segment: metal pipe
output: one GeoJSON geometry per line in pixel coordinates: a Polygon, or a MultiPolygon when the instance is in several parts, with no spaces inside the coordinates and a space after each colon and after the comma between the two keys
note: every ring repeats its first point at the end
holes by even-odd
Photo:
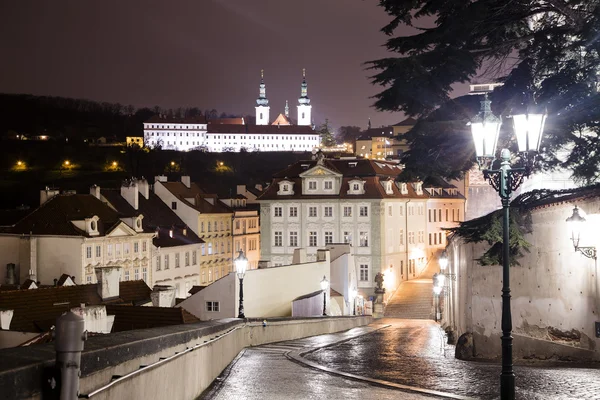
{"type": "Polygon", "coordinates": [[[84,347],[84,342],[87,338],[87,332],[84,332],[85,323],[83,318],[72,312],[68,312],[57,318],[56,322],[55,339],[57,378],[57,384],[59,388],[61,400],[76,400],[79,395],[79,381],[81,357],[81,353],[84,347]]]}

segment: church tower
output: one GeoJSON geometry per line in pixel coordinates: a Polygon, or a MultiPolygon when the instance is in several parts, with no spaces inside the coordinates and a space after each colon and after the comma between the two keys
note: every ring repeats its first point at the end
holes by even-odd
{"type": "Polygon", "coordinates": [[[260,86],[259,96],[256,101],[257,105],[255,108],[256,110],[256,125],[269,125],[269,114],[270,108],[268,105],[268,100],[266,97],[266,87],[264,81],[264,72],[265,71],[261,70],[261,81],[260,86]]]}
{"type": "Polygon", "coordinates": [[[298,113],[298,125],[311,126],[311,109],[310,100],[307,95],[307,85],[305,77],[305,69],[303,69],[303,81],[301,87],[301,96],[298,101],[298,107],[297,105],[298,113]]]}

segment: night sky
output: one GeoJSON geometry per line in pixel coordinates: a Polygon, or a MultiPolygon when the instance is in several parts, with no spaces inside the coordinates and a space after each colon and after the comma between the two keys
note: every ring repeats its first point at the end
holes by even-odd
{"type": "MultiPolygon", "coordinates": [[[[306,68],[314,121],[319,124],[328,117],[334,126],[355,125],[365,128],[370,116],[373,126],[397,123],[405,117],[399,113],[378,113],[370,106],[374,100],[369,98],[381,89],[370,84],[363,62],[387,56],[383,44],[387,37],[379,31],[390,19],[375,0],[232,0],[157,1],[150,0],[102,1],[39,1],[20,0],[0,2],[0,92],[61,96],[130,104],[137,107],[158,105],[167,108],[194,106],[231,113],[253,115],[261,69],[265,69],[265,80],[271,108],[271,119],[284,110],[285,100],[289,100],[292,117],[296,117],[296,106],[300,91],[302,68],[306,68]]],[[[456,92],[465,92],[463,84],[456,92]]]]}

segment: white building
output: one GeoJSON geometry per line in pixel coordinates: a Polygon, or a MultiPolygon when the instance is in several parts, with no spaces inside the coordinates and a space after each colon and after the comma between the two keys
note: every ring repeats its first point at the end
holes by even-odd
{"type": "Polygon", "coordinates": [[[155,115],[144,123],[144,145],[151,148],[159,147],[168,150],[188,151],[206,145],[207,121],[203,116],[191,118],[180,118],[170,117],[163,115],[155,115]]]}
{"type": "MultiPolygon", "coordinates": [[[[124,182],[119,190],[101,189],[97,186],[91,187],[91,193],[122,214],[126,215],[138,213],[143,214],[142,225],[144,230],[156,233],[152,240],[152,250],[149,279],[144,279],[150,287],[157,285],[165,285],[172,286],[175,290],[175,296],[179,298],[186,298],[191,287],[200,284],[200,257],[201,247],[204,242],[176,215],[174,211],[159,198],[155,193],[151,192],[147,181],[143,178],[124,182]]],[[[134,276],[125,276],[125,279],[142,279],[134,269],[134,276]]]]}
{"type": "Polygon", "coordinates": [[[237,152],[242,150],[253,151],[309,151],[319,146],[320,142],[320,136],[312,127],[311,105],[307,93],[307,85],[304,72],[297,109],[298,114],[297,125],[293,124],[289,116],[289,106],[286,100],[285,114],[279,114],[275,120],[271,123],[269,101],[266,95],[266,87],[261,70],[261,82],[259,86],[259,96],[256,101],[256,125],[246,125],[243,118],[208,121],[204,117],[184,118],[176,118],[163,115],[154,116],[144,123],[144,143],[147,147],[183,151],[188,151],[196,149],[212,152],[232,151],[237,152]]]}
{"type": "Polygon", "coordinates": [[[402,166],[391,162],[360,159],[325,159],[319,154],[318,160],[301,161],[274,175],[272,183],[258,199],[261,205],[261,259],[270,260],[273,265],[289,265],[292,261],[294,250],[299,247],[307,248],[309,259],[314,260],[318,249],[334,243],[351,243],[357,266],[358,290],[370,296],[375,286],[374,277],[379,272],[385,273],[389,291],[396,289],[400,281],[416,277],[426,267],[431,251],[428,245],[427,204],[430,197],[421,182],[403,183],[394,181],[402,170],[402,166]]]}
{"type": "Polygon", "coordinates": [[[14,263],[16,267],[18,283],[29,279],[47,285],[53,284],[54,280],[64,274],[74,277],[75,283],[97,283],[94,268],[117,265],[122,266],[123,280],[142,279],[147,282],[152,282],[150,263],[152,251],[152,240],[156,233],[143,230],[143,215],[139,213],[124,215],[120,214],[93,195],[75,194],[59,194],[57,190],[46,189],[41,192],[41,206],[15,224],[1,229],[0,238],[0,267],[4,275],[7,263],[14,263]]]}

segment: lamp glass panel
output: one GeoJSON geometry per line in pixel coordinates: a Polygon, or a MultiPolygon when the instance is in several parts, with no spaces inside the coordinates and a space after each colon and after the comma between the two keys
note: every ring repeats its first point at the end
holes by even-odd
{"type": "Polygon", "coordinates": [[[448,260],[447,256],[443,255],[441,256],[440,256],[438,261],[440,268],[442,271],[446,269],[448,265],[448,260]]]}
{"type": "Polygon", "coordinates": [[[248,261],[246,257],[242,254],[235,259],[235,265],[237,274],[242,276],[245,274],[247,267],[248,261]]]}
{"type": "Polygon", "coordinates": [[[442,287],[438,286],[434,286],[433,289],[434,294],[439,295],[441,292],[442,291],[442,287]]]}
{"type": "Polygon", "coordinates": [[[518,147],[520,152],[538,151],[540,146],[541,140],[546,118],[546,114],[518,114],[512,116],[515,134],[517,138],[518,147]]]}
{"type": "Polygon", "coordinates": [[[499,121],[487,121],[483,122],[476,122],[471,124],[471,129],[477,157],[493,158],[496,152],[496,148],[501,122],[499,121]]]}
{"type": "Polygon", "coordinates": [[[326,290],[328,287],[329,283],[325,277],[324,277],[320,284],[321,284],[321,286],[322,290],[326,290]]]}

